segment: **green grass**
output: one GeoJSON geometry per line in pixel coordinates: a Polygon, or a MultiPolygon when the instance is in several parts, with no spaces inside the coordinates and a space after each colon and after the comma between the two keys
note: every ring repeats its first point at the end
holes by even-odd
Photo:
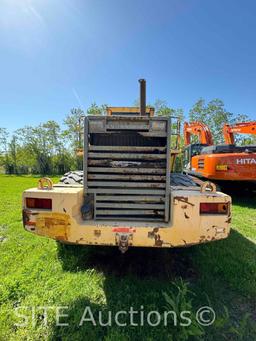
{"type": "Polygon", "coordinates": [[[256,209],[256,196],[246,194],[233,198],[233,229],[229,238],[223,241],[181,249],[130,249],[124,256],[115,248],[107,248],[71,246],[58,245],[55,241],[33,235],[24,231],[21,221],[21,194],[24,189],[36,186],[37,177],[21,177],[0,175],[0,305],[0,340],[115,340],[245,340],[256,339],[256,209]],[[101,310],[106,322],[108,309],[114,313],[120,310],[129,310],[130,307],[147,312],[154,310],[162,312],[171,305],[176,312],[185,308],[194,312],[201,306],[210,305],[216,312],[217,320],[212,326],[203,328],[191,327],[176,328],[171,325],[167,327],[152,327],[146,324],[142,327],[128,326],[121,328],[114,324],[110,327],[93,326],[89,323],[78,326],[84,310],[89,305],[95,317],[101,310]],[[40,306],[69,306],[65,313],[69,315],[61,321],[68,322],[69,326],[56,326],[55,308],[48,311],[48,324],[44,325],[43,309],[36,308],[32,319],[32,308],[40,306]],[[22,320],[15,315],[15,310],[20,306],[29,318],[27,325],[22,327],[14,326],[22,320]],[[169,306],[164,293],[170,298],[169,306]]]}

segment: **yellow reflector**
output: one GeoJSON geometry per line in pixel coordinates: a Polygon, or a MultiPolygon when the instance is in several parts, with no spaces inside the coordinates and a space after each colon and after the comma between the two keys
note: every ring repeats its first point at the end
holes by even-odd
{"type": "Polygon", "coordinates": [[[228,169],[228,165],[218,164],[220,165],[216,165],[216,170],[225,171],[229,170],[228,169]]]}

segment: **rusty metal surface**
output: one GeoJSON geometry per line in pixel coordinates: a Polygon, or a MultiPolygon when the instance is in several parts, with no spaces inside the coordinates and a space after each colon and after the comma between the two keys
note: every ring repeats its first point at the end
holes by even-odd
{"type": "MultiPolygon", "coordinates": [[[[200,202],[213,202],[217,203],[230,204],[231,199],[229,196],[219,193],[209,194],[203,194],[198,191],[182,189],[175,190],[171,193],[172,221],[166,224],[158,218],[154,218],[154,215],[145,217],[135,216],[127,221],[125,217],[113,219],[110,215],[105,217],[103,221],[94,221],[96,220],[84,221],[81,220],[80,209],[83,200],[82,193],[82,188],[66,187],[62,187],[54,186],[52,191],[46,192],[35,188],[24,192],[23,205],[26,203],[25,197],[45,197],[50,195],[53,203],[53,209],[52,213],[40,211],[29,211],[24,218],[25,222],[25,228],[29,231],[36,234],[71,243],[98,245],[118,245],[116,239],[116,231],[123,230],[129,230],[132,235],[129,246],[164,247],[188,246],[222,239],[228,236],[230,228],[230,212],[213,216],[209,215],[198,215],[200,202]]],[[[158,200],[159,196],[152,195],[153,200],[158,200]]],[[[106,195],[100,194],[98,198],[102,199],[106,195]]],[[[114,193],[110,195],[106,194],[107,197],[115,197],[114,193]]],[[[128,194],[127,199],[134,196],[128,194]]]]}
{"type": "Polygon", "coordinates": [[[164,208],[164,204],[156,204],[148,203],[144,204],[130,203],[115,203],[111,202],[103,203],[98,200],[96,204],[96,207],[103,208],[133,208],[152,209],[162,209],[164,208]]]}
{"type": "MultiPolygon", "coordinates": [[[[122,116],[140,116],[140,107],[107,107],[106,110],[108,116],[122,116]]],[[[146,114],[151,117],[155,116],[154,115],[154,111],[155,111],[153,107],[146,107],[146,114]]]]}
{"type": "MultiPolygon", "coordinates": [[[[86,116],[84,119],[84,151],[86,151],[83,158],[83,179],[85,179],[87,178],[88,166],[88,154],[89,140],[88,142],[89,124],[88,119],[86,116]]],[[[85,181],[83,181],[84,194],[86,193],[87,189],[87,182],[85,181]]]]}
{"type": "MultiPolygon", "coordinates": [[[[123,188],[157,188],[155,189],[161,188],[165,188],[165,184],[164,183],[152,182],[123,182],[117,181],[119,182],[107,181],[88,181],[87,184],[88,184],[88,188],[103,187],[123,188]]],[[[154,193],[157,194],[157,193],[158,192],[154,193]]]]}
{"type": "Polygon", "coordinates": [[[97,194],[97,197],[98,201],[104,202],[105,201],[112,201],[110,202],[116,201],[120,202],[124,201],[137,202],[135,201],[146,202],[160,202],[164,203],[164,199],[162,196],[150,195],[145,196],[137,195],[113,195],[101,195],[97,194]]]}
{"type": "MultiPolygon", "coordinates": [[[[127,151],[131,151],[131,146],[104,146],[94,145],[90,145],[89,147],[89,151],[115,151],[120,152],[127,151]]],[[[166,147],[152,146],[132,146],[132,151],[135,152],[139,152],[143,151],[150,152],[164,152],[166,149],[166,147]]]]}
{"type": "Polygon", "coordinates": [[[132,188],[96,188],[92,190],[88,188],[88,192],[98,193],[105,194],[136,194],[145,196],[146,195],[157,195],[155,194],[161,195],[165,195],[165,189],[159,189],[158,188],[157,193],[155,189],[142,188],[138,189],[132,188]]]}
{"type": "Polygon", "coordinates": [[[101,160],[89,159],[88,161],[88,165],[91,166],[107,166],[113,168],[118,167],[122,168],[126,168],[127,171],[131,167],[136,168],[141,166],[143,168],[149,168],[153,170],[153,172],[155,168],[158,169],[161,167],[165,174],[165,162],[162,162],[161,160],[157,163],[152,162],[148,161],[148,162],[137,160],[139,161],[122,161],[116,160],[114,161],[110,159],[111,160],[104,160],[106,159],[101,160]]]}
{"type": "Polygon", "coordinates": [[[36,218],[36,225],[35,230],[38,234],[60,240],[67,240],[68,238],[70,227],[70,218],[67,214],[63,213],[44,213],[44,215],[38,215],[36,218]]]}
{"type": "MultiPolygon", "coordinates": [[[[113,174],[115,175],[110,174],[112,175],[108,175],[108,179],[111,180],[126,180],[133,181],[137,180],[148,181],[165,181],[166,177],[165,176],[155,175],[121,175],[113,174]]],[[[106,175],[104,174],[89,174],[88,176],[88,180],[104,180],[106,179],[106,175]]]]}
{"type": "Polygon", "coordinates": [[[88,172],[91,173],[111,173],[138,174],[142,173],[143,174],[156,174],[163,175],[165,174],[165,170],[160,168],[135,168],[129,167],[127,170],[127,167],[123,167],[122,169],[121,165],[119,168],[111,167],[110,168],[106,167],[88,167],[88,172]]]}
{"type": "Polygon", "coordinates": [[[170,144],[171,136],[171,118],[168,119],[167,130],[167,139],[166,144],[167,148],[166,153],[166,175],[165,188],[166,192],[165,195],[165,222],[167,222],[169,221],[170,213],[170,197],[169,193],[170,183],[170,174],[171,170],[170,159],[170,148],[171,142],[170,144]]]}
{"type": "Polygon", "coordinates": [[[53,182],[50,178],[46,177],[43,177],[39,179],[38,184],[38,189],[48,190],[52,190],[53,186],[53,182]]]}
{"type": "Polygon", "coordinates": [[[138,215],[142,216],[145,215],[145,216],[150,215],[163,215],[164,213],[160,210],[156,210],[145,209],[137,210],[133,209],[132,212],[128,210],[129,206],[127,205],[126,209],[113,210],[103,209],[97,209],[97,215],[114,215],[118,216],[127,215],[138,215]]]}
{"type": "Polygon", "coordinates": [[[197,189],[192,190],[170,186],[170,171],[178,151],[178,142],[173,146],[174,137],[179,135],[179,122],[175,129],[172,119],[168,117],[151,117],[152,110],[146,107],[146,96],[145,81],[140,79],[141,91],[140,115],[136,116],[137,108],[130,108],[125,112],[124,108],[107,108],[108,116],[86,116],[84,122],[84,171],[83,186],[73,187],[57,186],[48,192],[38,189],[33,189],[23,192],[23,219],[25,228],[30,232],[70,243],[89,245],[117,245],[123,253],[130,246],[161,247],[186,246],[226,238],[230,229],[230,211],[213,216],[200,214],[201,203],[219,203],[230,206],[231,198],[220,193],[201,193],[197,189]],[[52,199],[52,211],[35,210],[32,212],[26,208],[26,197],[34,197],[45,198],[46,194],[52,199]]]}
{"type": "Polygon", "coordinates": [[[102,153],[98,152],[98,153],[89,152],[88,157],[93,159],[97,159],[101,158],[106,159],[116,159],[120,160],[123,159],[130,160],[128,159],[139,160],[157,160],[161,159],[162,160],[166,159],[166,155],[158,154],[146,154],[126,153],[102,153]]]}
{"type": "Polygon", "coordinates": [[[166,118],[134,117],[114,117],[110,117],[92,118],[88,118],[89,131],[88,140],[87,161],[87,175],[85,179],[87,186],[87,193],[94,194],[94,219],[99,220],[112,218],[113,219],[125,219],[142,221],[143,220],[153,219],[165,221],[169,221],[169,203],[170,143],[169,137],[170,131],[170,120],[166,118]],[[114,198],[114,205],[110,199],[105,199],[103,204],[101,203],[102,195],[111,194],[111,200],[116,195],[120,198],[118,206],[114,198]],[[157,201],[151,200],[144,200],[145,197],[151,195],[158,196],[157,201]],[[141,136],[137,133],[148,133],[152,136],[141,136]],[[129,129],[124,133],[119,133],[123,129],[129,129]],[[136,199],[131,197],[132,194],[137,195],[136,199]],[[129,197],[129,200],[125,199],[125,195],[129,197]],[[159,138],[159,133],[164,136],[159,138]]]}
{"type": "Polygon", "coordinates": [[[141,134],[146,134],[149,136],[166,136],[167,126],[167,121],[166,117],[159,117],[123,116],[92,116],[84,118],[88,121],[88,133],[106,133],[111,134],[111,132],[119,132],[124,130],[134,131],[141,134]]]}

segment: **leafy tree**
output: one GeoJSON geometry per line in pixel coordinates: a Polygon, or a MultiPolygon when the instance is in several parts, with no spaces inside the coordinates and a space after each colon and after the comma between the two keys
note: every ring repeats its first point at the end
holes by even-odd
{"type": "MultiPolygon", "coordinates": [[[[16,131],[16,136],[19,136],[20,145],[19,149],[21,149],[19,153],[20,155],[22,152],[23,159],[26,163],[26,166],[31,168],[32,173],[49,174],[57,172],[61,170],[65,171],[69,169],[70,165],[70,161],[68,167],[66,164],[68,158],[66,157],[68,153],[66,150],[62,137],[62,133],[59,125],[54,121],[49,121],[36,127],[32,127],[28,126],[16,131]]],[[[25,165],[19,160],[19,167],[24,168],[25,165]]]]}
{"type": "Polygon", "coordinates": [[[232,115],[231,113],[226,111],[224,107],[224,102],[219,99],[214,99],[210,101],[210,102],[206,104],[205,100],[201,98],[196,102],[192,108],[189,113],[189,118],[190,122],[198,121],[204,123],[208,125],[212,133],[215,143],[223,143],[222,133],[222,128],[225,123],[230,122],[232,115]]]}
{"type": "Polygon", "coordinates": [[[83,125],[84,111],[79,108],[75,108],[71,109],[70,114],[64,119],[64,123],[68,129],[63,130],[62,137],[65,142],[63,143],[71,148],[74,155],[75,165],[76,170],[77,169],[82,169],[82,158],[76,155],[76,151],[81,148],[82,148],[83,144],[83,125]]]}
{"type": "MultiPolygon", "coordinates": [[[[67,128],[64,132],[63,138],[64,137],[69,139],[69,143],[74,150],[75,150],[82,147],[83,122],[84,115],[85,117],[84,111],[79,108],[73,108],[64,120],[64,124],[68,127],[67,128]]],[[[91,103],[93,104],[87,109],[87,115],[102,115],[105,113],[107,105],[103,105],[99,106],[95,103],[91,103]]]]}
{"type": "MultiPolygon", "coordinates": [[[[153,107],[155,110],[155,115],[158,116],[176,116],[180,118],[181,120],[181,122],[184,118],[184,116],[183,109],[179,108],[175,109],[169,106],[166,101],[160,99],[156,99],[156,101],[151,105],[152,104],[147,104],[147,107],[153,107]]],[[[138,99],[134,101],[134,106],[139,107],[140,103],[139,104],[139,99],[138,99]]]]}
{"type": "Polygon", "coordinates": [[[1,128],[0,126],[0,151],[2,152],[6,152],[7,150],[7,145],[8,135],[9,135],[6,128],[1,128]]]}
{"type": "MultiPolygon", "coordinates": [[[[0,166],[4,166],[6,173],[19,173],[62,174],[72,169],[82,169],[82,158],[77,156],[75,151],[83,146],[83,124],[84,112],[79,108],[73,108],[64,120],[65,126],[63,130],[58,123],[52,120],[42,123],[35,127],[27,126],[19,129],[10,136],[5,128],[0,128],[0,166]]],[[[209,125],[215,139],[215,143],[222,143],[221,133],[223,124],[227,122],[232,123],[249,120],[246,115],[235,115],[226,111],[224,104],[221,100],[215,99],[207,103],[203,99],[199,99],[195,104],[190,111],[189,116],[190,121],[202,121],[209,125]]],[[[163,100],[156,100],[154,104],[156,116],[178,116],[182,121],[184,116],[182,109],[175,109],[171,107],[163,100]]],[[[99,105],[93,103],[88,109],[86,115],[101,115],[105,113],[106,109],[106,105],[99,105]]],[[[238,135],[240,143],[245,144],[256,143],[256,138],[245,135],[238,135]]],[[[175,149],[177,140],[174,134],[171,140],[171,149],[175,149]]],[[[173,123],[172,130],[176,129],[174,121],[173,123]]],[[[177,160],[179,164],[180,155],[177,160]]],[[[182,137],[180,143],[182,146],[182,137]]]]}
{"type": "Polygon", "coordinates": [[[236,115],[226,110],[224,106],[224,102],[219,99],[213,99],[207,103],[204,99],[200,98],[192,107],[189,113],[189,121],[191,122],[195,121],[199,121],[204,123],[208,125],[212,133],[215,144],[220,144],[224,142],[222,131],[224,124],[227,123],[233,124],[237,122],[248,121],[249,119],[247,115],[236,115]]]}
{"type": "Polygon", "coordinates": [[[84,111],[79,108],[73,108],[64,120],[64,123],[68,129],[64,130],[62,137],[66,140],[65,143],[70,145],[74,150],[81,148],[81,142],[80,138],[82,134],[83,128],[82,118],[84,117],[84,111]]]}
{"type": "Polygon", "coordinates": [[[8,147],[8,137],[9,135],[6,128],[0,128],[0,166],[2,166],[6,169],[7,168],[8,160],[7,145],[8,147]]]}
{"type": "Polygon", "coordinates": [[[70,153],[67,149],[65,144],[65,140],[63,136],[63,134],[58,123],[54,121],[49,121],[43,124],[42,125],[42,129],[44,129],[46,134],[48,135],[48,147],[50,155],[52,166],[52,171],[57,173],[60,174],[64,173],[69,170],[69,168],[72,163],[70,159],[70,153]]]}
{"type": "Polygon", "coordinates": [[[167,102],[159,99],[157,99],[154,104],[153,107],[155,108],[155,112],[157,116],[175,116],[179,117],[181,121],[185,118],[184,117],[183,109],[179,108],[175,109],[167,105],[167,102]]]}
{"type": "Polygon", "coordinates": [[[9,169],[8,173],[17,174],[18,174],[17,159],[17,136],[15,135],[13,135],[9,144],[9,161],[8,165],[9,169]]]}
{"type": "Polygon", "coordinates": [[[87,115],[101,115],[105,114],[107,106],[106,104],[98,106],[95,102],[93,103],[92,103],[90,107],[89,107],[87,111],[87,115]]]}
{"type": "Polygon", "coordinates": [[[51,172],[51,162],[49,145],[48,141],[49,137],[42,125],[35,127],[27,126],[16,131],[16,133],[20,138],[21,143],[25,154],[27,156],[26,159],[27,164],[29,164],[33,173],[48,174],[51,172]]]}

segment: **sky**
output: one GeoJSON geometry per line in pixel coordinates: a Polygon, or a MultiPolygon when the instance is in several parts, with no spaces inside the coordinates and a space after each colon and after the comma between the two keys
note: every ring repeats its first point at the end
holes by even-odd
{"type": "Polygon", "coordinates": [[[36,125],[51,119],[61,123],[72,107],[81,107],[84,111],[93,102],[115,106],[128,106],[133,104],[139,95],[138,78],[147,79],[147,103],[153,103],[157,99],[165,100],[173,108],[183,108],[186,114],[200,96],[208,101],[214,98],[219,98],[223,100],[228,111],[247,114],[252,119],[256,120],[256,2],[252,0],[153,0],[0,0],[0,127],[7,127],[11,132],[26,125],[36,125]]]}

